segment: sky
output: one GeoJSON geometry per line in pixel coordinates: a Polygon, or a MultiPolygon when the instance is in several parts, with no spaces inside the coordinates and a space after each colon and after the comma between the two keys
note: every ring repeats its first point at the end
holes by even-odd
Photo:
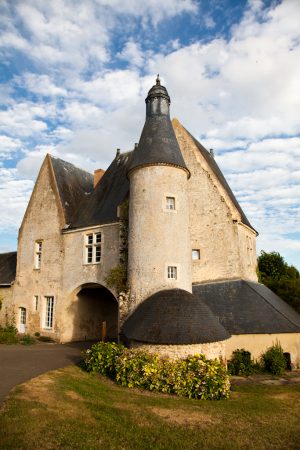
{"type": "Polygon", "coordinates": [[[257,251],[278,251],[286,261],[300,268],[300,0],[84,0],[0,0],[0,252],[16,250],[18,232],[39,168],[47,152],[89,171],[107,167],[114,157],[117,148],[127,152],[138,142],[145,118],[145,98],[158,72],[171,97],[171,116],[176,117],[205,147],[214,149],[215,158],[253,227],[258,230],[257,251]]]}

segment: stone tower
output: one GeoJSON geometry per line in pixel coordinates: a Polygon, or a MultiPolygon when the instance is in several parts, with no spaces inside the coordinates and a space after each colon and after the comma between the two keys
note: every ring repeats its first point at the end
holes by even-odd
{"type": "Polygon", "coordinates": [[[156,83],[150,90],[146,99],[146,119],[139,143],[133,153],[133,157],[128,172],[130,183],[128,274],[128,279],[131,291],[131,308],[133,308],[152,294],[163,289],[179,288],[191,292],[192,288],[191,271],[191,250],[187,188],[188,179],[190,174],[184,161],[175,136],[169,115],[170,99],[166,88],[160,85],[159,76],[156,83]]]}

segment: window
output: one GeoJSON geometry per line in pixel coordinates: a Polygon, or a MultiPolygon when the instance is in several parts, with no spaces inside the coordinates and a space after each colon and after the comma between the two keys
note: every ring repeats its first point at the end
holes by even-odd
{"type": "Polygon", "coordinates": [[[54,328],[53,327],[53,321],[54,303],[54,297],[52,296],[48,296],[50,297],[46,297],[46,301],[45,320],[45,328],[50,329],[54,328]]]}
{"type": "Polygon", "coordinates": [[[35,254],[34,259],[35,257],[34,264],[35,269],[39,269],[41,268],[42,252],[42,242],[40,241],[36,241],[35,244],[35,254]]]}
{"type": "Polygon", "coordinates": [[[192,260],[199,260],[200,258],[200,250],[198,249],[193,249],[192,252],[192,260]]]}
{"type": "Polygon", "coordinates": [[[20,309],[20,323],[21,325],[25,325],[26,323],[26,308],[22,307],[20,309]]]}
{"type": "Polygon", "coordinates": [[[102,237],[100,232],[96,233],[87,234],[85,237],[85,262],[88,264],[99,263],[101,260],[101,247],[102,237]]]}
{"type": "Polygon", "coordinates": [[[168,270],[167,275],[168,279],[177,279],[177,267],[175,266],[168,266],[168,270]]]}
{"type": "Polygon", "coordinates": [[[169,210],[175,210],[175,197],[166,197],[166,209],[169,210]]]}
{"type": "Polygon", "coordinates": [[[38,295],[34,295],[33,302],[33,307],[36,312],[38,309],[39,298],[38,295]]]}

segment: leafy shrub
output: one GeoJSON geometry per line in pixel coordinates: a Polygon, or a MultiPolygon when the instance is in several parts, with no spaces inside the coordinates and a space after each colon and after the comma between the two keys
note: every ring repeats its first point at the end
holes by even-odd
{"type": "Polygon", "coordinates": [[[17,328],[12,324],[10,325],[6,325],[5,327],[1,327],[0,325],[0,344],[13,344],[18,343],[18,337],[17,332],[18,334],[17,328]]]}
{"type": "Polygon", "coordinates": [[[114,343],[115,342],[109,343],[100,342],[93,345],[90,349],[85,352],[85,356],[84,360],[86,371],[94,373],[99,373],[114,379],[116,374],[115,372],[116,362],[117,357],[122,354],[125,347],[123,345],[114,343]]]}
{"type": "Polygon", "coordinates": [[[34,336],[39,337],[40,337],[40,333],[39,332],[35,332],[34,335],[34,336]]]}
{"type": "Polygon", "coordinates": [[[23,345],[31,345],[36,343],[35,337],[34,339],[30,334],[25,334],[20,337],[20,343],[23,345]]]}
{"type": "Polygon", "coordinates": [[[113,379],[119,384],[126,387],[134,387],[183,396],[200,399],[215,399],[228,398],[229,394],[229,378],[226,370],[219,360],[207,360],[204,355],[198,355],[190,356],[184,359],[172,360],[168,358],[164,358],[159,355],[139,350],[127,349],[123,346],[112,343],[102,343],[93,345],[91,349],[86,352],[85,361],[86,370],[90,372],[97,372],[108,376],[113,379]]]}
{"type": "Polygon", "coordinates": [[[247,376],[252,374],[258,371],[258,364],[252,361],[250,352],[244,349],[238,349],[233,351],[232,355],[231,360],[228,361],[228,370],[231,375],[243,376],[247,376]]]}
{"type": "Polygon", "coordinates": [[[264,370],[274,375],[281,376],[284,372],[286,368],[286,359],[284,355],[283,350],[279,342],[277,342],[269,348],[268,348],[266,352],[262,354],[261,359],[264,370]]]}

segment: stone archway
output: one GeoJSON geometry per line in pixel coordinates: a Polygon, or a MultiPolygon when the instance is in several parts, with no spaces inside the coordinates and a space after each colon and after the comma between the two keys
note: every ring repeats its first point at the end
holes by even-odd
{"type": "Polygon", "coordinates": [[[93,283],[83,285],[76,289],[72,295],[72,300],[68,312],[72,318],[72,332],[69,339],[73,341],[92,340],[101,340],[102,323],[106,321],[106,336],[108,340],[118,340],[118,303],[113,294],[108,289],[101,285],[93,283]]]}

